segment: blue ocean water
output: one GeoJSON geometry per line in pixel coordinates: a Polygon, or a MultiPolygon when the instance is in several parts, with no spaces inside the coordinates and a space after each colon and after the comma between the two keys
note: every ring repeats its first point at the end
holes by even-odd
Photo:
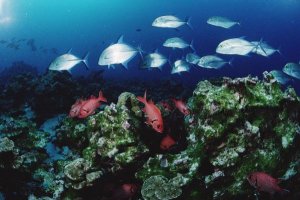
{"type": "MultiPolygon", "coordinates": [[[[280,70],[288,62],[298,62],[300,58],[300,1],[296,0],[186,0],[113,0],[107,1],[99,0],[0,0],[0,40],[11,41],[21,39],[34,39],[37,50],[33,52],[25,43],[20,45],[18,51],[0,43],[0,70],[15,61],[22,60],[38,68],[40,72],[45,72],[51,62],[57,55],[50,52],[50,48],[56,48],[60,55],[71,49],[74,54],[83,57],[86,52],[90,52],[89,61],[91,68],[88,72],[83,65],[76,67],[73,71],[74,76],[87,74],[104,68],[106,77],[133,79],[152,80],[160,79],[172,76],[182,80],[185,84],[193,84],[203,79],[226,76],[235,77],[245,76],[249,74],[261,77],[263,72],[275,69],[280,70]],[[244,36],[250,41],[263,39],[275,48],[280,48],[282,55],[275,54],[268,58],[255,55],[234,57],[233,66],[227,66],[219,70],[210,70],[197,67],[192,68],[191,72],[180,75],[170,75],[170,66],[166,65],[162,72],[158,70],[139,70],[138,65],[141,59],[138,55],[129,64],[129,70],[124,69],[121,65],[113,69],[97,65],[100,53],[109,45],[117,41],[119,35],[124,35],[124,41],[134,46],[141,45],[144,52],[150,52],[157,48],[162,53],[174,61],[192,50],[173,50],[162,47],[162,43],[168,38],[178,36],[188,41],[194,40],[196,52],[201,56],[215,53],[216,46],[225,39],[244,36]],[[151,27],[152,22],[157,16],[172,14],[182,18],[191,17],[192,30],[186,26],[182,27],[178,30],[151,27]],[[205,20],[214,15],[221,15],[238,21],[242,24],[231,29],[224,29],[208,25],[205,20]]],[[[299,79],[291,84],[299,89],[299,79]]],[[[234,56],[223,56],[229,60],[234,56]]]]}

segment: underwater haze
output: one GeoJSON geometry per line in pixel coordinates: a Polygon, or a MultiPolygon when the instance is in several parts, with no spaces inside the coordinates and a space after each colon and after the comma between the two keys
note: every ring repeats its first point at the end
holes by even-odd
{"type": "Polygon", "coordinates": [[[73,200],[201,200],[241,199],[246,200],[300,200],[300,0],[0,0],[0,200],[73,200]]]}
{"type": "MultiPolygon", "coordinates": [[[[45,0],[41,1],[35,0],[1,0],[1,13],[2,18],[0,38],[7,40],[14,38],[33,38],[36,42],[37,47],[56,48],[60,54],[65,53],[72,48],[72,52],[82,58],[86,52],[90,52],[90,60],[91,70],[107,69],[107,67],[96,65],[100,54],[108,45],[116,42],[120,35],[124,35],[124,41],[136,47],[140,45],[145,52],[150,52],[157,48],[173,61],[184,56],[189,50],[182,51],[178,50],[174,51],[161,46],[165,39],[175,36],[182,37],[189,42],[193,39],[196,52],[201,55],[215,54],[215,50],[218,43],[225,39],[237,37],[244,37],[250,41],[263,39],[276,48],[280,48],[282,55],[276,54],[269,58],[262,58],[258,56],[236,57],[232,67],[228,66],[220,70],[192,69],[192,73],[182,75],[181,79],[186,82],[186,78],[194,83],[201,79],[212,77],[231,76],[261,75],[266,70],[280,69],[289,61],[298,62],[300,49],[299,29],[300,19],[300,2],[296,0],[225,0],[192,0],[182,1],[178,0],[146,1],[123,0],[101,1],[91,0],[81,1],[66,0],[62,1],[54,0],[45,0]],[[187,27],[182,27],[178,30],[160,29],[151,26],[152,21],[158,16],[172,14],[184,19],[191,16],[192,31],[187,27]],[[207,19],[212,16],[223,16],[239,21],[241,25],[228,30],[223,30],[206,24],[207,19]]],[[[21,45],[19,50],[10,49],[1,44],[1,67],[9,66],[14,60],[22,60],[39,68],[39,71],[44,72],[56,56],[38,51],[33,52],[21,45]]],[[[147,79],[169,75],[170,68],[166,66],[163,72],[148,72],[137,70],[136,64],[140,58],[136,58],[129,66],[129,71],[119,68],[115,70],[107,70],[106,75],[128,77],[136,77],[147,79]]],[[[76,72],[85,74],[89,72],[77,67],[76,72]]]]}

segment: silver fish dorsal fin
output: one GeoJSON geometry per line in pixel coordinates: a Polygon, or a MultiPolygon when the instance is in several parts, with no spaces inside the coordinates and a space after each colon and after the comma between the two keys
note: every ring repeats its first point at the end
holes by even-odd
{"type": "Polygon", "coordinates": [[[124,43],[123,38],[125,36],[121,35],[118,40],[117,43],[119,44],[123,44],[124,43]]]}

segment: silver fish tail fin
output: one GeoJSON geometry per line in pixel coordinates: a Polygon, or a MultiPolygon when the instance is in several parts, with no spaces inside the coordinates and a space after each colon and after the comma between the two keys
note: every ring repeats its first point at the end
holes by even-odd
{"type": "Polygon", "coordinates": [[[231,58],[229,62],[228,63],[232,68],[233,66],[233,64],[234,58],[231,58]]]}
{"type": "Polygon", "coordinates": [[[193,28],[191,24],[191,17],[187,17],[185,21],[187,26],[192,30],[193,30],[193,28]]]}
{"type": "MultiPolygon", "coordinates": [[[[170,66],[171,68],[172,66],[171,59],[171,55],[169,55],[168,62],[168,63],[170,66]]],[[[299,62],[300,62],[300,61],[299,60],[299,62]]]]}
{"type": "Polygon", "coordinates": [[[137,50],[139,53],[142,59],[143,59],[143,55],[144,51],[143,52],[142,48],[140,44],[137,48],[137,50]]]}
{"type": "Polygon", "coordinates": [[[277,52],[282,56],[283,55],[281,49],[281,47],[278,47],[278,49],[276,49],[276,53],[277,52]]]}
{"type": "Polygon", "coordinates": [[[82,60],[85,65],[88,70],[89,68],[88,60],[89,54],[89,52],[87,52],[83,59],[84,60],[82,60]]]}
{"type": "Polygon", "coordinates": [[[189,46],[190,46],[191,49],[195,52],[196,51],[194,47],[194,41],[192,40],[189,46]]]}
{"type": "Polygon", "coordinates": [[[263,39],[262,37],[257,45],[257,49],[259,47],[260,49],[261,47],[261,49],[264,53],[266,56],[267,54],[265,50],[262,45],[263,43],[263,39]]]}

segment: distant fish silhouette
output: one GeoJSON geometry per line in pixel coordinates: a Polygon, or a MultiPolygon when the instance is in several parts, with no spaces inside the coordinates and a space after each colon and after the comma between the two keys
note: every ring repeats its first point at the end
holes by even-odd
{"type": "Polygon", "coordinates": [[[51,53],[56,54],[58,54],[58,50],[55,48],[51,48],[50,51],[51,49],[51,53]]]}
{"type": "Polygon", "coordinates": [[[36,51],[37,49],[36,45],[35,44],[35,40],[33,39],[29,39],[26,44],[28,45],[26,46],[29,46],[32,51],[36,51]]]}
{"type": "Polygon", "coordinates": [[[136,32],[141,32],[143,30],[139,28],[138,29],[137,27],[136,32]]]}
{"type": "Polygon", "coordinates": [[[7,43],[7,41],[5,40],[0,40],[0,43],[3,44],[7,43]]]}

